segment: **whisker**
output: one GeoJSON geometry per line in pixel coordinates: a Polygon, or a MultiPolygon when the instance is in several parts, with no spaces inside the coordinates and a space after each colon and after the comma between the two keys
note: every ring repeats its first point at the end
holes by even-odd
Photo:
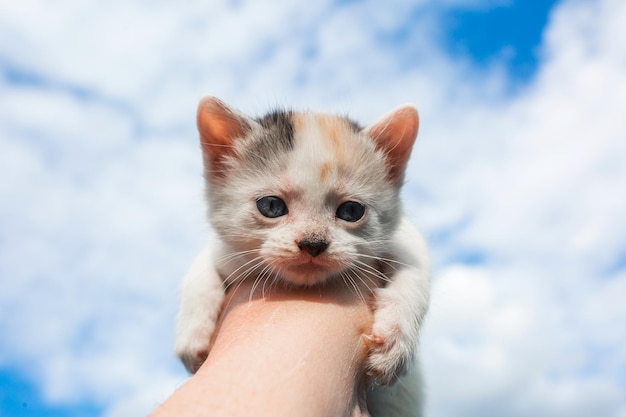
{"type": "MultiPolygon", "coordinates": [[[[234,292],[236,292],[241,286],[245,280],[243,279],[238,279],[240,280],[235,279],[232,283],[237,282],[237,285],[231,290],[234,292]]],[[[227,309],[230,304],[232,300],[232,298],[230,298],[226,304],[222,309],[222,311],[228,310],[227,309]]]]}
{"type": "Polygon", "coordinates": [[[378,256],[373,255],[369,255],[360,253],[358,256],[370,259],[374,259],[386,264],[390,266],[392,265],[396,265],[408,267],[412,267],[412,265],[399,261],[395,259],[378,256]]]}
{"type": "Polygon", "coordinates": [[[262,264],[262,257],[256,257],[243,264],[230,273],[227,277],[223,279],[225,285],[225,289],[228,289],[231,284],[240,278],[242,280],[249,276],[252,271],[262,264]],[[241,269],[245,268],[249,265],[257,261],[257,264],[250,268],[244,273],[240,275],[235,276],[241,269]]]}
{"type": "Polygon", "coordinates": [[[356,260],[355,261],[355,267],[364,273],[365,273],[376,278],[378,278],[386,282],[390,282],[390,278],[380,271],[372,266],[366,263],[356,260]]]}
{"type": "MultiPolygon", "coordinates": [[[[371,285],[371,286],[366,283],[361,275],[356,272],[357,271],[352,271],[352,272],[367,289],[370,293],[373,293],[375,289],[379,287],[379,285],[370,278],[366,276],[365,278],[368,280],[371,285]]],[[[367,272],[365,271],[361,270],[363,271],[361,272],[367,272]]]]}
{"type": "Polygon", "coordinates": [[[366,303],[366,301],[358,287],[350,275],[343,271],[340,274],[340,275],[344,283],[348,284],[354,289],[355,295],[356,295],[364,302],[362,303],[366,303]]]}
{"type": "Polygon", "coordinates": [[[250,291],[249,302],[251,301],[254,293],[260,282],[264,282],[268,272],[268,270],[271,270],[271,265],[266,265],[256,277],[250,291]]]}
{"type": "Polygon", "coordinates": [[[364,278],[368,280],[372,287],[376,288],[380,286],[380,284],[374,280],[372,278],[381,280],[385,282],[390,282],[389,278],[387,277],[379,271],[373,268],[366,264],[363,264],[366,268],[358,264],[355,264],[354,267],[357,270],[363,273],[363,277],[360,277],[361,281],[364,278]]]}
{"type": "Polygon", "coordinates": [[[265,299],[265,294],[266,286],[269,281],[269,289],[267,290],[271,291],[273,287],[275,287],[279,281],[280,277],[276,268],[272,266],[268,271],[268,275],[266,280],[264,282],[262,289],[262,295],[265,299]]]}
{"type": "MultiPolygon", "coordinates": [[[[223,280],[224,284],[225,291],[229,289],[233,284],[236,284],[232,291],[237,291],[250,275],[252,275],[259,267],[263,265],[261,257],[257,257],[242,265],[230,274],[223,280]],[[235,275],[238,271],[244,268],[251,263],[255,263],[249,267],[242,273],[238,275],[235,275]]],[[[230,303],[230,299],[229,302],[222,309],[226,309],[230,303]]],[[[257,284],[253,284],[253,286],[257,284]]]]}
{"type": "Polygon", "coordinates": [[[225,261],[240,257],[254,253],[260,253],[260,249],[253,249],[255,250],[250,250],[237,252],[233,252],[220,256],[216,258],[216,261],[225,261]]]}

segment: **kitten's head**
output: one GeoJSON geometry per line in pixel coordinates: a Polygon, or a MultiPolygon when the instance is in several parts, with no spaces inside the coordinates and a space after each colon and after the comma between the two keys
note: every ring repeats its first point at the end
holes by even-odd
{"type": "Polygon", "coordinates": [[[198,120],[208,191],[210,221],[222,240],[233,250],[240,268],[237,274],[277,278],[298,285],[314,285],[335,277],[354,279],[358,270],[361,276],[371,274],[377,258],[384,254],[400,218],[399,190],[403,180],[404,172],[418,129],[418,115],[413,105],[399,107],[368,127],[363,129],[347,118],[310,112],[275,111],[261,118],[253,119],[237,112],[215,98],[206,98],[201,101],[198,111],[198,120]]]}

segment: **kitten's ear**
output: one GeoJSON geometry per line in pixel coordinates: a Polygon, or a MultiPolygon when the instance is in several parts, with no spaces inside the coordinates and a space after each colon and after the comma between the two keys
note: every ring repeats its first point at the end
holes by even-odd
{"type": "Polygon", "coordinates": [[[255,121],[251,119],[231,108],[217,98],[211,97],[205,97],[200,101],[197,113],[197,124],[199,132],[205,167],[208,173],[219,176],[222,171],[220,163],[225,155],[232,153],[234,142],[246,136],[253,130],[256,125],[255,121]]]}
{"type": "Polygon", "coordinates": [[[417,110],[414,105],[403,105],[393,110],[363,130],[374,140],[377,148],[383,151],[387,159],[389,178],[394,182],[399,183],[403,178],[405,168],[410,156],[412,148],[417,135],[419,124],[419,118],[417,110]]]}

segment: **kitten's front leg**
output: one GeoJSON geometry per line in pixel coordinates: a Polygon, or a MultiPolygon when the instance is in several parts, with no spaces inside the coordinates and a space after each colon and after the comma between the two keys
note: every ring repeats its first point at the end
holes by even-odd
{"type": "Polygon", "coordinates": [[[221,279],[213,263],[213,250],[209,244],[195,259],[189,271],[183,280],[181,291],[181,302],[178,317],[174,350],[190,373],[195,373],[204,362],[208,354],[210,342],[224,297],[224,291],[221,279]]]}
{"type": "Polygon", "coordinates": [[[372,334],[368,339],[370,350],[366,371],[382,386],[394,383],[398,376],[404,373],[413,360],[418,343],[420,327],[429,305],[429,264],[426,246],[420,233],[404,218],[394,236],[394,257],[399,262],[391,265],[390,280],[386,286],[375,291],[375,307],[372,334]]]}

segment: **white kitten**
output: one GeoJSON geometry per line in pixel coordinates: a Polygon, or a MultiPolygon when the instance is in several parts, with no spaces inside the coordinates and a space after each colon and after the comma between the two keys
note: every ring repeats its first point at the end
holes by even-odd
{"type": "Polygon", "coordinates": [[[210,222],[218,237],[197,258],[183,282],[175,350],[189,371],[194,373],[207,357],[210,339],[221,307],[225,289],[233,283],[247,278],[268,281],[280,280],[297,285],[310,286],[337,279],[343,280],[350,291],[355,282],[369,283],[374,293],[374,321],[371,335],[366,335],[370,348],[366,372],[379,383],[368,395],[368,407],[374,416],[420,415],[421,389],[414,360],[422,321],[429,304],[429,269],[426,247],[420,235],[402,216],[399,197],[405,169],[418,129],[418,114],[413,106],[399,107],[365,129],[344,117],[306,112],[276,111],[257,119],[248,118],[214,98],[204,98],[198,108],[198,122],[204,161],[210,222]]]}

